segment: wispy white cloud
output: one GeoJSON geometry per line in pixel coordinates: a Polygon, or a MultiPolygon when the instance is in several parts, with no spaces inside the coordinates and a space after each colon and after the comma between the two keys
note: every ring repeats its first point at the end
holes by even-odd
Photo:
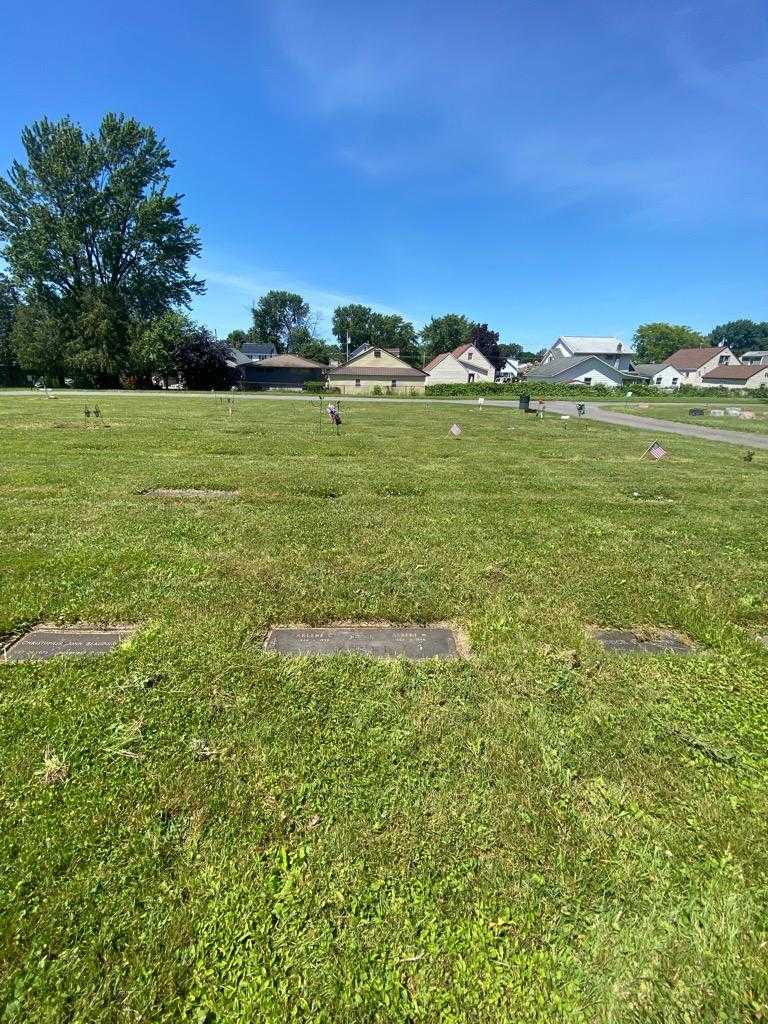
{"type": "Polygon", "coordinates": [[[764,8],[754,0],[695,0],[689,4],[670,0],[586,0],[582,4],[481,1],[473,5],[416,0],[409,4],[366,5],[342,0],[280,0],[268,6],[270,28],[294,79],[290,94],[308,116],[322,119],[337,156],[361,174],[376,179],[413,177],[468,188],[503,188],[535,193],[557,203],[601,199],[616,203],[629,213],[679,217],[768,214],[768,149],[764,133],[768,100],[768,25],[764,8]]]}
{"type": "MultiPolygon", "coordinates": [[[[318,328],[325,336],[330,337],[333,312],[337,306],[353,303],[360,303],[386,314],[398,313],[409,319],[407,313],[368,298],[322,288],[279,271],[245,268],[240,267],[233,271],[221,269],[218,265],[203,265],[199,272],[207,283],[209,292],[214,290],[239,297],[240,301],[234,304],[247,309],[269,290],[276,289],[297,292],[308,302],[313,312],[318,318],[318,328]]],[[[412,320],[419,328],[421,322],[412,320]]]]}

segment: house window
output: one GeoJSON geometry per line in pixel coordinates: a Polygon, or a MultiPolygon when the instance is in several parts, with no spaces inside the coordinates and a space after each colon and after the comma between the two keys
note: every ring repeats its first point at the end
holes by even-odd
{"type": "Polygon", "coordinates": [[[360,387],[361,385],[361,381],[360,379],[356,379],[355,381],[355,385],[356,387],[360,387]]]}
{"type": "Polygon", "coordinates": [[[719,365],[723,365],[728,363],[729,357],[726,353],[725,355],[721,355],[719,358],[719,365]]]}
{"type": "Polygon", "coordinates": [[[391,387],[394,388],[397,386],[397,380],[395,379],[394,378],[391,382],[391,387]]]}
{"type": "Polygon", "coordinates": [[[662,381],[662,377],[661,376],[657,376],[659,377],[656,377],[655,382],[656,385],[661,385],[662,381]]]}
{"type": "Polygon", "coordinates": [[[679,383],[679,378],[677,377],[673,377],[671,383],[673,387],[677,386],[679,383]]]}
{"type": "Polygon", "coordinates": [[[583,381],[584,385],[591,386],[592,382],[592,378],[591,376],[589,377],[585,377],[583,381]]]}
{"type": "Polygon", "coordinates": [[[468,376],[468,383],[473,383],[475,380],[475,374],[473,373],[469,373],[468,376]]]}
{"type": "Polygon", "coordinates": [[[378,358],[382,357],[381,356],[381,349],[377,348],[375,349],[374,350],[374,356],[378,358]]]}
{"type": "Polygon", "coordinates": [[[472,349],[469,349],[467,353],[467,358],[472,359],[474,355],[474,353],[472,349]]]}

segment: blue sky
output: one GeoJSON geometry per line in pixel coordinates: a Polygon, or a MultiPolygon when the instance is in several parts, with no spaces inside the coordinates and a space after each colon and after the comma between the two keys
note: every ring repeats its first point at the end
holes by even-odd
{"type": "Polygon", "coordinates": [[[0,77],[0,160],[5,170],[19,149],[21,127],[39,117],[69,115],[91,129],[107,109],[123,111],[157,127],[177,160],[173,186],[186,194],[184,213],[201,227],[204,250],[199,269],[209,285],[193,312],[221,334],[248,325],[250,303],[271,286],[301,291],[326,319],[337,302],[360,301],[423,323],[433,315],[460,311],[501,331],[502,339],[540,348],[559,334],[615,334],[628,338],[639,321],[666,320],[702,328],[743,316],[768,320],[768,9],[764,3],[597,0],[360,3],[312,0],[249,3],[172,0],[115,5],[89,0],[30,2],[7,9],[0,77]]]}

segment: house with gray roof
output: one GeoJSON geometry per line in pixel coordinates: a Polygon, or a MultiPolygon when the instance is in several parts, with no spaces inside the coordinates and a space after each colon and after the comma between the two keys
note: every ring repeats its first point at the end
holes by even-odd
{"type": "Polygon", "coordinates": [[[591,354],[552,359],[529,370],[527,376],[528,381],[549,381],[555,383],[578,384],[588,386],[603,385],[609,387],[620,387],[626,384],[641,383],[645,380],[632,370],[625,370],[607,361],[600,356],[591,354]]]}
{"type": "Polygon", "coordinates": [[[632,349],[619,339],[611,336],[560,336],[543,355],[541,361],[542,365],[555,360],[585,356],[597,356],[604,362],[625,371],[633,371],[633,362],[636,357],[632,349]]]}

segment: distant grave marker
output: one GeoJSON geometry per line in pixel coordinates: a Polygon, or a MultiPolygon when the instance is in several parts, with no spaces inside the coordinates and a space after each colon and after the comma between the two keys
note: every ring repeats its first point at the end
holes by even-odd
{"type": "Polygon", "coordinates": [[[17,640],[11,643],[2,653],[2,662],[44,661],[60,655],[86,655],[90,656],[107,654],[119,646],[134,632],[133,627],[117,627],[106,629],[99,629],[84,627],[66,627],[60,628],[41,626],[33,629],[17,640]]]}
{"type": "Polygon", "coordinates": [[[658,631],[650,637],[639,635],[633,631],[613,628],[599,628],[592,631],[594,637],[608,652],[626,654],[647,654],[651,655],[670,654],[688,655],[695,652],[694,646],[677,635],[668,631],[658,631]]]}
{"type": "Polygon", "coordinates": [[[143,496],[154,497],[189,498],[212,498],[216,499],[236,497],[240,492],[236,490],[223,490],[188,488],[184,489],[162,488],[152,488],[140,492],[143,496]]]}
{"type": "Polygon", "coordinates": [[[451,435],[456,439],[457,439],[461,436],[462,432],[461,427],[455,423],[451,426],[450,431],[451,435]]]}
{"type": "Polygon", "coordinates": [[[460,655],[459,646],[454,632],[450,628],[433,626],[329,626],[325,627],[275,627],[270,630],[265,643],[265,650],[291,656],[313,655],[326,656],[340,654],[361,654],[380,659],[401,657],[411,660],[422,660],[430,658],[457,659],[460,655]]]}

